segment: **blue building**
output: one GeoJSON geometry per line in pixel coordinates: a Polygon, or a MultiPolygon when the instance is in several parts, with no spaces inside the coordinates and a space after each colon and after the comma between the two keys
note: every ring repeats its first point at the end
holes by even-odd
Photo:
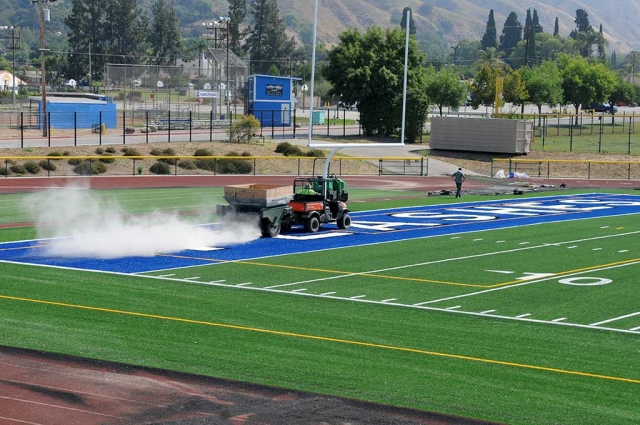
{"type": "MultiPolygon", "coordinates": [[[[52,93],[46,97],[47,106],[46,109],[50,120],[49,127],[53,126],[54,129],[72,129],[75,127],[88,129],[100,124],[105,124],[107,128],[116,128],[116,106],[111,97],[95,94],[59,93],[52,93]]],[[[38,103],[38,127],[42,129],[42,97],[32,96],[30,100],[38,103]]]]}
{"type": "Polygon", "coordinates": [[[296,106],[296,99],[293,93],[293,85],[295,81],[299,81],[299,78],[264,75],[249,75],[248,90],[248,112],[253,115],[260,121],[262,126],[288,126],[292,125],[292,111],[296,106]]]}

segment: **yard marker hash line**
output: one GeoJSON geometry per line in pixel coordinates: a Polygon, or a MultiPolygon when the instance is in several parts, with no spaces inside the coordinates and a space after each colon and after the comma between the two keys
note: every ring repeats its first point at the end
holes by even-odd
{"type": "Polygon", "coordinates": [[[398,352],[409,353],[481,363],[562,374],[613,381],[640,384],[640,379],[614,376],[528,364],[449,353],[439,352],[421,349],[366,342],[346,339],[290,332],[213,322],[153,314],[66,303],[10,296],[0,294],[0,299],[32,303],[104,313],[114,314],[181,323],[207,326],[233,330],[259,333],[264,334],[342,344],[346,345],[380,349],[398,352]]]}
{"type": "Polygon", "coordinates": [[[638,315],[640,315],[640,312],[637,312],[629,314],[622,316],[621,316],[606,320],[600,322],[592,323],[591,326],[597,326],[603,324],[608,323],[619,320],[631,317],[638,315]]]}

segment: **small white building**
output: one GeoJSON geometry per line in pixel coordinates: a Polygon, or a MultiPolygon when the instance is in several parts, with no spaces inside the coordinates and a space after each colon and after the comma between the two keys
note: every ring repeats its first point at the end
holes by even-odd
{"type": "Polygon", "coordinates": [[[13,75],[12,73],[8,71],[0,70],[0,91],[8,91],[14,89],[14,77],[15,79],[15,87],[17,90],[20,86],[24,86],[28,85],[18,77],[13,75]]]}

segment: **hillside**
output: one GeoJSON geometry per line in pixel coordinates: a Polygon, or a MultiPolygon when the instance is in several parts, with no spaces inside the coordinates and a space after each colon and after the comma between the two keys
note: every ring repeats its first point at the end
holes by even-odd
{"type": "MultiPolygon", "coordinates": [[[[490,8],[494,11],[499,36],[507,15],[513,11],[517,13],[520,20],[524,24],[527,9],[536,9],[545,32],[551,33],[557,16],[561,35],[567,36],[575,27],[574,21],[577,9],[584,9],[588,12],[590,24],[597,30],[601,23],[608,43],[607,52],[627,53],[640,48],[640,2],[635,0],[531,0],[524,2],[514,0],[319,0],[319,39],[331,45],[337,42],[338,35],[349,28],[365,29],[370,26],[387,27],[400,24],[403,7],[412,7],[417,30],[417,38],[432,57],[449,55],[453,46],[463,39],[479,40],[484,32],[490,8]]],[[[201,33],[201,22],[228,15],[228,0],[174,0],[174,4],[180,17],[183,33],[188,36],[196,36],[201,33]],[[208,8],[211,12],[205,13],[208,8]]],[[[289,32],[303,44],[311,44],[314,0],[278,0],[279,8],[286,21],[289,32]]],[[[26,5],[22,0],[0,0],[3,10],[0,25],[16,25],[37,30],[38,26],[37,8],[26,5]]],[[[71,8],[72,0],[58,0],[50,6],[52,19],[47,28],[51,31],[64,30],[63,20],[71,8]]],[[[23,42],[34,45],[37,41],[37,31],[23,30],[23,42]]],[[[154,0],[138,0],[144,9],[149,9],[154,0]]],[[[248,6],[253,1],[247,0],[248,6]]]]}

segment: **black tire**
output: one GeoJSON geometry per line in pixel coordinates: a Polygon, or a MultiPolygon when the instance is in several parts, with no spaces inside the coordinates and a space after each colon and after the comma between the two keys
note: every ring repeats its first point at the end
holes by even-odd
{"type": "Polygon", "coordinates": [[[340,229],[347,229],[350,227],[351,223],[351,219],[349,214],[345,214],[337,220],[337,227],[340,229]]]}
{"type": "Polygon", "coordinates": [[[272,238],[278,236],[280,232],[281,228],[281,226],[279,222],[275,224],[273,224],[268,220],[264,220],[262,223],[261,228],[261,232],[263,237],[270,237],[272,238]]]}
{"type": "Polygon", "coordinates": [[[283,232],[287,232],[291,230],[292,226],[290,222],[286,222],[281,224],[281,231],[283,232]]]}
{"type": "Polygon", "coordinates": [[[317,216],[311,216],[305,223],[304,228],[305,226],[305,231],[310,233],[314,233],[318,231],[320,227],[320,222],[317,216]]]}

